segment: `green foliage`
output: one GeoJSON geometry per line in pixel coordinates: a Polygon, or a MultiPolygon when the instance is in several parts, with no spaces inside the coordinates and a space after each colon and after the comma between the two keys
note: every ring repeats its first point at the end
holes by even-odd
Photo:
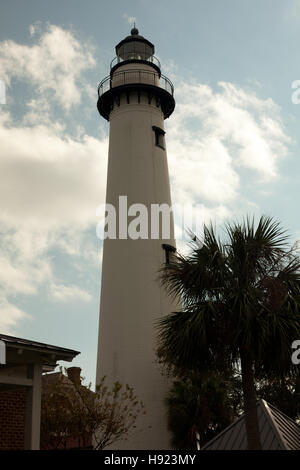
{"type": "Polygon", "coordinates": [[[292,377],[297,374],[297,367],[291,363],[291,343],[300,337],[300,260],[295,246],[289,246],[287,234],[278,223],[263,215],[255,228],[254,220],[247,219],[241,223],[228,224],[225,228],[225,236],[222,242],[213,227],[204,226],[203,241],[194,236],[191,253],[185,256],[178,254],[161,270],[161,280],[170,296],[181,300],[183,311],[173,312],[158,321],[159,340],[158,355],[161,362],[168,366],[177,375],[183,375],[188,371],[210,371],[220,372],[241,369],[248,441],[254,436],[257,446],[258,438],[257,434],[258,430],[255,404],[254,371],[261,380],[271,378],[292,377]]]}
{"type": "MultiPolygon", "coordinates": [[[[172,434],[172,444],[175,449],[196,449],[196,432],[200,438],[201,447],[217,435],[243,413],[242,379],[240,373],[236,372],[232,376],[225,379],[222,375],[210,374],[205,377],[192,373],[175,381],[170,391],[167,399],[169,428],[172,434]]],[[[266,400],[300,424],[300,394],[297,388],[297,378],[266,379],[256,380],[257,398],[266,400]]]]}
{"type": "Polygon", "coordinates": [[[211,439],[232,422],[234,413],[227,394],[227,382],[220,376],[214,375],[203,377],[192,373],[190,377],[185,377],[174,382],[166,401],[168,408],[168,424],[172,434],[172,444],[175,449],[195,449],[198,434],[201,446],[211,439]]]}
{"type": "Polygon", "coordinates": [[[217,238],[214,228],[205,226],[203,244],[197,239],[192,246],[192,253],[187,256],[177,255],[170,264],[164,266],[161,273],[161,279],[169,294],[181,300],[183,308],[181,312],[175,312],[164,317],[158,323],[160,344],[159,355],[162,361],[179,368],[190,369],[212,364],[222,369],[224,365],[222,357],[230,364],[238,364],[240,356],[240,348],[247,348],[252,354],[258,367],[270,372],[282,372],[284,367],[291,371],[291,343],[300,336],[300,262],[294,247],[288,248],[287,238],[279,224],[266,217],[262,216],[256,229],[249,219],[242,224],[226,225],[226,239],[222,242],[217,238]]]}
{"type": "Polygon", "coordinates": [[[56,449],[66,448],[70,439],[76,440],[79,447],[84,447],[93,439],[94,449],[101,450],[113,443],[125,439],[135,426],[137,416],[144,411],[144,406],[136,397],[132,388],[127,385],[123,386],[116,381],[110,389],[106,384],[105,376],[97,386],[95,392],[91,390],[91,383],[87,387],[80,384],[72,383],[62,372],[58,374],[52,374],[43,377],[41,416],[41,448],[56,449]]]}
{"type": "Polygon", "coordinates": [[[262,380],[257,382],[257,394],[258,398],[262,398],[279,409],[288,416],[293,419],[300,425],[300,394],[297,389],[297,379],[288,377],[282,377],[281,379],[271,378],[262,380]]]}

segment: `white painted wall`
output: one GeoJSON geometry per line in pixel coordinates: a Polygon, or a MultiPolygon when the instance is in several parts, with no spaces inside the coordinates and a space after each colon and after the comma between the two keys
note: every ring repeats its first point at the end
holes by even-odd
{"type": "Polygon", "coordinates": [[[150,65],[144,64],[139,64],[134,62],[132,63],[128,63],[117,68],[112,78],[112,87],[120,86],[121,85],[131,83],[145,83],[153,85],[159,86],[159,76],[158,72],[155,68],[150,65]]]}
{"type": "MultiPolygon", "coordinates": [[[[118,443],[111,448],[122,449],[170,449],[170,437],[167,429],[166,412],[164,401],[169,384],[162,374],[155,355],[156,332],[153,323],[162,316],[178,308],[168,298],[157,280],[158,272],[165,259],[165,253],[161,245],[166,242],[175,246],[173,223],[170,240],[105,240],[103,258],[97,374],[97,383],[104,374],[112,382],[116,380],[134,387],[136,394],[145,403],[146,415],[138,420],[136,432],[126,441],[118,443]]],[[[168,168],[166,151],[156,146],[153,125],[164,128],[164,118],[161,110],[154,101],[149,105],[147,96],[142,94],[140,103],[137,102],[137,96],[131,97],[128,105],[125,96],[121,96],[121,104],[113,109],[110,115],[110,133],[107,184],[107,202],[118,206],[118,195],[128,195],[128,205],[135,203],[142,203],[149,207],[151,203],[166,203],[171,205],[168,168]]]]}

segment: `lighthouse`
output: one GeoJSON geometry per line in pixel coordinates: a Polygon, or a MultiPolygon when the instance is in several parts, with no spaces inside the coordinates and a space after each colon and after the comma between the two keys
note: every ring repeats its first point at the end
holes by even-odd
{"type": "Polygon", "coordinates": [[[140,34],[134,26],[130,35],[116,45],[116,57],[112,60],[109,76],[102,80],[98,88],[98,109],[101,116],[110,122],[106,204],[115,208],[117,216],[116,236],[104,238],[97,365],[97,384],[105,374],[111,384],[115,381],[130,385],[145,407],[145,414],[138,417],[135,430],[131,432],[127,440],[118,442],[115,449],[170,449],[170,435],[168,431],[165,400],[170,384],[168,378],[164,376],[156,358],[157,332],[155,324],[162,316],[178,309],[158,281],[159,271],[175,250],[173,214],[170,210],[165,234],[160,226],[158,231],[152,228],[154,214],[161,216],[160,208],[171,208],[171,202],[164,122],[172,113],[175,107],[174,89],[170,80],[162,74],[160,62],[154,55],[154,45],[140,34]],[[141,230],[140,236],[131,236],[123,225],[142,215],[144,227],[148,228],[148,234],[141,230]],[[137,207],[145,207],[143,214],[138,215],[137,207]]]}

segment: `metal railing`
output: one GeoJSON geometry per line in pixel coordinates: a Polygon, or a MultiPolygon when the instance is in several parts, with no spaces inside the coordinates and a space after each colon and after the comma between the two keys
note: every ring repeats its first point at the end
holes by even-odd
{"type": "Polygon", "coordinates": [[[110,68],[112,68],[116,65],[122,62],[129,60],[137,60],[146,61],[151,63],[155,65],[160,69],[161,67],[160,61],[153,55],[149,57],[142,53],[130,52],[132,53],[128,53],[124,59],[118,56],[117,56],[111,61],[110,68]]]}
{"type": "Polygon", "coordinates": [[[169,92],[173,96],[174,92],[174,88],[172,82],[168,78],[163,75],[159,76],[157,72],[153,72],[141,70],[128,70],[114,73],[112,78],[110,75],[106,77],[102,80],[98,86],[98,96],[100,97],[106,92],[112,88],[124,85],[131,84],[136,84],[136,83],[156,86],[165,90],[169,92]]]}

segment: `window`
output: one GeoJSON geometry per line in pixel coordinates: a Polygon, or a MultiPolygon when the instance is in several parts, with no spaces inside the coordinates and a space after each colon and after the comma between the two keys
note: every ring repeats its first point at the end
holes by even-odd
{"type": "Polygon", "coordinates": [[[152,128],[155,134],[155,145],[163,149],[165,149],[165,145],[164,141],[165,131],[162,129],[156,126],[152,126],[152,128]]]}

